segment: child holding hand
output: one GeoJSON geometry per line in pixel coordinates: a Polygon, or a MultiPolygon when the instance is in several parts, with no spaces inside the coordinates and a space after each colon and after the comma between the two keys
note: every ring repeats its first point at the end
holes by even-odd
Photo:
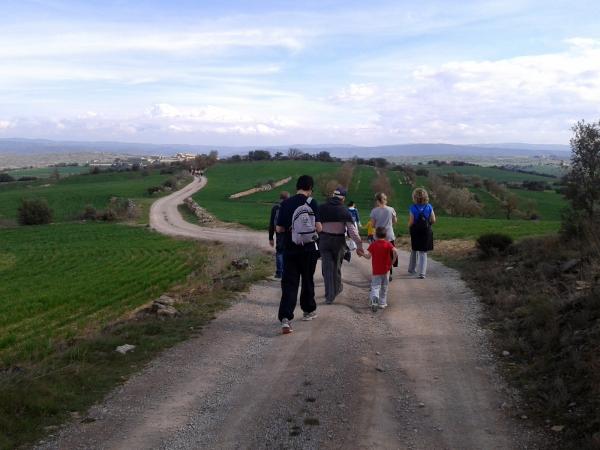
{"type": "Polygon", "coordinates": [[[393,245],[386,239],[387,235],[387,230],[383,227],[377,227],[375,231],[376,240],[370,244],[364,257],[372,260],[372,273],[370,297],[370,305],[374,312],[378,307],[382,309],[387,307],[387,290],[389,282],[388,273],[391,268],[393,263],[397,260],[398,256],[397,252],[393,245]]]}

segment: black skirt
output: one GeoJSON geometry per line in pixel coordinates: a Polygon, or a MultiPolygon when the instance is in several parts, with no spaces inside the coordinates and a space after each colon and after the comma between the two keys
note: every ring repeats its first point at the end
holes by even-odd
{"type": "Polygon", "coordinates": [[[433,250],[433,232],[430,226],[425,229],[417,229],[413,224],[410,228],[411,244],[412,251],[429,251],[433,250]]]}

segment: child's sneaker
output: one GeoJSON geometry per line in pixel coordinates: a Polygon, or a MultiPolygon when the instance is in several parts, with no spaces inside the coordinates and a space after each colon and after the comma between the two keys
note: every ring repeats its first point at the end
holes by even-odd
{"type": "Polygon", "coordinates": [[[285,318],[281,320],[282,328],[282,334],[290,334],[292,331],[291,325],[290,321],[286,318],[285,318]]]}
{"type": "Polygon", "coordinates": [[[310,321],[317,317],[317,312],[315,311],[313,311],[309,313],[304,312],[302,320],[305,321],[310,321]]]}
{"type": "Polygon", "coordinates": [[[374,312],[377,310],[379,301],[378,297],[374,296],[370,298],[370,306],[373,312],[374,312]]]}

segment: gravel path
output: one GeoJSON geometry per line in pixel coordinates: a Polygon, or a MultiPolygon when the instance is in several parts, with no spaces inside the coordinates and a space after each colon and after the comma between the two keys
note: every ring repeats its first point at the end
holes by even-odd
{"type": "MultiPolygon", "coordinates": [[[[276,318],[280,289],[275,280],[259,283],[207,326],[201,335],[168,350],[88,413],[95,421],[70,424],[38,448],[175,449],[216,448],[473,449],[537,448],[533,435],[500,406],[508,399],[494,372],[494,363],[487,346],[485,333],[478,327],[479,303],[454,271],[432,261],[427,279],[419,280],[399,273],[390,285],[389,308],[373,314],[367,306],[369,262],[355,257],[350,264],[344,264],[345,290],[333,305],[324,305],[321,277],[317,277],[318,317],[310,322],[294,321],[294,333],[282,337],[276,318]]],[[[161,199],[154,206],[152,226],[163,233],[173,223],[169,233],[215,240],[214,230],[184,225],[160,208],[172,207],[172,201],[161,199]]],[[[265,233],[220,230],[218,237],[266,242],[265,233]]],[[[407,255],[401,251],[400,267],[407,267],[407,255]]]]}

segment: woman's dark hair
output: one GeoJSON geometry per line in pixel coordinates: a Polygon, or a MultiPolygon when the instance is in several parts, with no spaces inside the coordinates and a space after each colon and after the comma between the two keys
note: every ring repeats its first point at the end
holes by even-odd
{"type": "Polygon", "coordinates": [[[348,204],[348,207],[353,207],[355,203],[354,201],[350,201],[348,204]]]}
{"type": "Polygon", "coordinates": [[[303,175],[298,178],[296,185],[296,189],[298,190],[302,190],[307,191],[312,190],[314,185],[314,181],[312,177],[308,175],[303,175]]]}

